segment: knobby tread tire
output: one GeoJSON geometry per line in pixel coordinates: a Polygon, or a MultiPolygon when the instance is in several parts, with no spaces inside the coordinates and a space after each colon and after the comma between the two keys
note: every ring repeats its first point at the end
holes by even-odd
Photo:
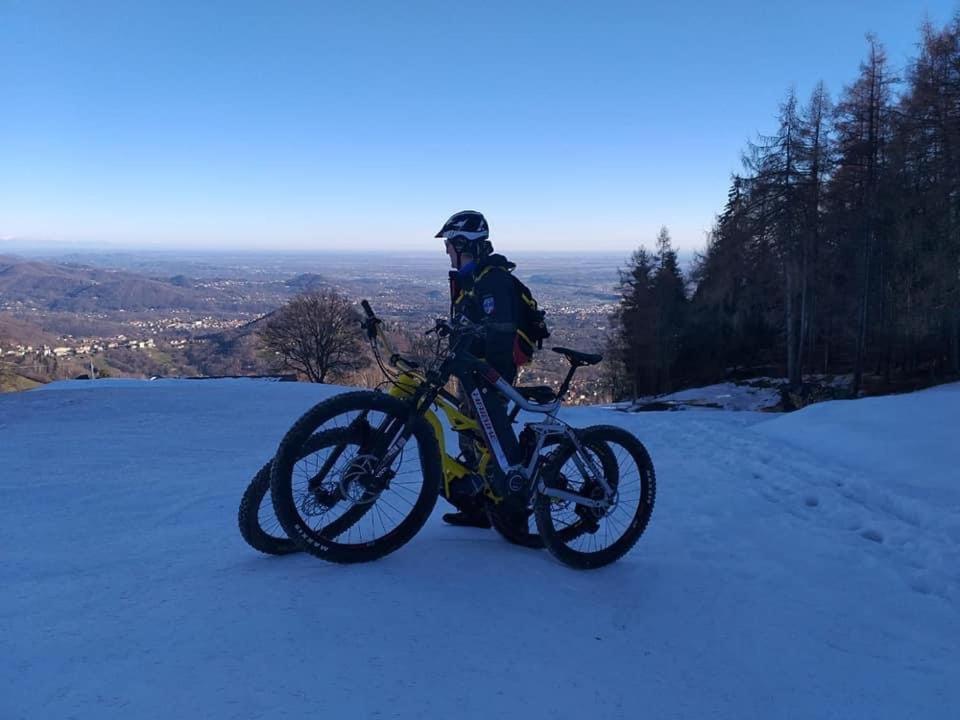
{"type": "Polygon", "coordinates": [[[499,507],[492,502],[488,502],[486,506],[486,512],[492,528],[509,543],[523,547],[534,549],[543,549],[545,546],[539,534],[521,530],[513,525],[508,517],[505,517],[499,507]]]}
{"type": "MultiPolygon", "coordinates": [[[[601,442],[619,445],[629,452],[641,474],[641,494],[636,511],[625,532],[609,547],[593,552],[582,552],[567,546],[574,538],[565,537],[564,530],[553,529],[550,498],[544,495],[538,495],[535,505],[535,515],[539,532],[548,550],[559,560],[569,566],[579,569],[594,569],[613,563],[629,551],[637,542],[647,527],[655,504],[656,482],[655,471],[648,452],[642,442],[629,432],[617,426],[597,425],[583,430],[578,439],[585,445],[601,442]]],[[[557,449],[551,474],[545,476],[545,484],[556,482],[555,475],[573,452],[572,444],[568,443],[557,449]]]]}
{"type": "MultiPolygon", "coordinates": [[[[271,468],[271,493],[275,511],[279,521],[291,539],[303,550],[317,557],[336,563],[353,563],[373,561],[395,551],[412,539],[425,523],[435,506],[442,482],[442,469],[438,444],[430,424],[422,417],[415,419],[412,435],[416,438],[423,481],[417,501],[407,516],[392,530],[382,537],[360,544],[335,543],[335,534],[328,531],[337,521],[318,532],[305,523],[300,516],[292,493],[291,478],[299,450],[316,429],[336,416],[359,410],[368,410],[405,418],[410,412],[410,404],[376,391],[354,391],[332,397],[312,407],[292,426],[281,442],[271,468]]],[[[374,503],[363,506],[356,506],[361,517],[374,503]]],[[[346,531],[344,526],[336,534],[346,531]]]]}
{"type": "Polygon", "coordinates": [[[259,511],[261,504],[270,488],[270,473],[273,462],[271,458],[256,474],[247,487],[240,502],[238,514],[238,524],[241,535],[248,545],[263,553],[273,555],[284,555],[300,551],[298,545],[286,536],[280,537],[269,534],[260,526],[259,511]]]}
{"type": "MultiPolygon", "coordinates": [[[[300,547],[285,534],[281,537],[268,533],[260,524],[259,510],[270,487],[270,481],[273,459],[270,459],[256,474],[249,484],[241,500],[238,513],[238,523],[241,536],[253,548],[263,553],[277,556],[300,552],[300,547]]],[[[301,458],[341,440],[345,430],[331,430],[311,435],[302,448],[301,458]]],[[[322,531],[334,538],[341,534],[358,521],[365,513],[364,508],[356,508],[340,517],[322,531]]]]}
{"type": "MultiPolygon", "coordinates": [[[[544,542],[539,533],[520,530],[511,523],[509,519],[504,517],[498,506],[492,502],[487,502],[486,507],[487,515],[492,527],[509,543],[532,549],[542,549],[546,547],[544,542]]],[[[601,458],[602,463],[615,462],[609,449],[605,444],[601,443],[589,446],[601,458]]],[[[545,455],[541,461],[541,473],[550,473],[559,449],[555,448],[545,455]]],[[[568,542],[585,533],[587,528],[574,526],[562,531],[563,541],[568,542]]],[[[544,443],[544,448],[570,443],[565,439],[550,438],[544,443]]],[[[579,438],[587,428],[576,430],[579,438]]]]}

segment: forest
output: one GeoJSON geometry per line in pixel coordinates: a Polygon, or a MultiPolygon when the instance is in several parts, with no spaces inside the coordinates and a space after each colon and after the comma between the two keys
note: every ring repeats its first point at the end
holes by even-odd
{"type": "Polygon", "coordinates": [[[639,247],[621,272],[619,304],[610,341],[609,389],[615,398],[637,397],[720,380],[768,375],[786,378],[791,388],[801,389],[813,375],[849,374],[851,396],[919,387],[960,377],[960,12],[944,28],[922,25],[916,56],[900,71],[891,67],[880,39],[867,34],[865,54],[855,78],[833,99],[821,81],[807,99],[788,89],[770,134],[760,135],[743,150],[742,171],[732,176],[727,199],[708,236],[707,246],[684,273],[666,227],[661,230],[653,248],[639,247]]]}

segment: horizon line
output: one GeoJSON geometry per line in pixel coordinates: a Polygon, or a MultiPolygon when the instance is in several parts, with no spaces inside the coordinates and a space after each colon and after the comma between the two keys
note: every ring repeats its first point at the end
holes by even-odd
{"type": "MultiPolygon", "coordinates": [[[[146,247],[50,242],[12,241],[0,240],[0,255],[7,251],[13,254],[35,251],[84,254],[91,253],[147,254],[218,255],[350,255],[365,256],[376,255],[414,257],[430,257],[444,253],[423,248],[412,248],[408,250],[399,250],[395,248],[330,249],[322,248],[279,248],[275,249],[248,247],[234,248],[213,247],[207,248],[164,247],[150,246],[146,247]]],[[[577,249],[523,250],[503,251],[506,256],[537,256],[542,257],[580,255],[600,256],[629,255],[644,243],[629,249],[577,249]]],[[[674,248],[678,254],[697,253],[696,249],[674,248]]]]}

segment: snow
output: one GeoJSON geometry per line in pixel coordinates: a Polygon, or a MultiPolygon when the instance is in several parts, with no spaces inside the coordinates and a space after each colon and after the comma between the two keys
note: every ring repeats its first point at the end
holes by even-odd
{"type": "Polygon", "coordinates": [[[763,433],[815,453],[832,463],[847,466],[896,484],[897,492],[936,502],[949,498],[955,510],[960,510],[960,460],[957,444],[960,425],[960,382],[904,395],[865,398],[855,401],[832,401],[812,405],[802,413],[787,414],[763,426],[763,433]]]}
{"type": "Polygon", "coordinates": [[[688,389],[666,394],[639,398],[635,404],[637,408],[649,403],[664,403],[676,406],[677,409],[716,408],[727,410],[759,411],[777,405],[781,400],[778,388],[771,386],[774,381],[766,383],[756,385],[728,382],[688,389]]]}
{"type": "Polygon", "coordinates": [[[489,531],[445,527],[437,514],[411,543],[381,562],[339,567],[302,555],[270,559],[246,547],[236,530],[236,508],[245,485],[297,415],[338,388],[245,380],[137,381],[66,382],[0,398],[0,656],[0,718],[300,718],[304,717],[623,718],[953,718],[960,698],[960,573],[955,428],[960,412],[960,385],[907,395],[815,405],[787,416],[748,412],[626,413],[600,408],[571,408],[564,415],[573,424],[611,423],[626,426],[647,444],[658,470],[658,500],[649,529],[630,555],[604,570],[576,573],[547,554],[510,546],[489,531]]]}
{"type": "MultiPolygon", "coordinates": [[[[617,406],[627,410],[645,410],[649,405],[660,406],[653,409],[663,409],[664,404],[672,410],[705,409],[760,411],[779,409],[782,399],[780,390],[790,384],[786,378],[757,377],[737,382],[726,382],[656,395],[639,397],[635,403],[629,403],[617,406]]],[[[810,374],[804,376],[804,382],[826,389],[849,390],[852,383],[852,375],[832,375],[810,374]]]]}

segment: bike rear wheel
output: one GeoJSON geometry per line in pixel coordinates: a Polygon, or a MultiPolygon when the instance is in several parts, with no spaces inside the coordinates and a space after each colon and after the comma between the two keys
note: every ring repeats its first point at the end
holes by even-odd
{"type": "Polygon", "coordinates": [[[316,406],[299,419],[282,440],[271,469],[271,492],[276,515],[287,534],[305,551],[332,562],[347,563],[372,561],[400,548],[420,530],[435,505],[441,482],[441,466],[437,441],[430,426],[422,417],[410,418],[411,405],[378,392],[362,391],[338,395],[316,406]],[[319,433],[331,439],[311,452],[302,451],[316,428],[340,427],[319,433]],[[391,459],[390,451],[399,446],[403,448],[391,459]],[[395,443],[398,437],[407,437],[400,446],[395,443]]]}
{"type": "Polygon", "coordinates": [[[255,475],[244,492],[238,511],[238,524],[241,535],[248,545],[263,553],[273,555],[284,555],[299,551],[298,545],[288,537],[273,512],[272,503],[264,501],[270,487],[270,474],[272,463],[272,458],[255,475]]]}
{"type": "MultiPolygon", "coordinates": [[[[626,430],[615,426],[594,426],[578,432],[578,438],[586,453],[601,442],[608,448],[615,465],[611,467],[609,459],[593,464],[601,470],[605,480],[616,492],[613,503],[608,508],[596,508],[570,500],[563,500],[543,494],[537,494],[534,512],[539,533],[549,551],[563,563],[581,569],[593,569],[612,563],[629,551],[645,531],[654,507],[656,483],[654,467],[643,444],[626,430]]],[[[588,466],[572,442],[565,442],[556,450],[550,467],[544,470],[543,481],[546,488],[558,488],[587,499],[600,499],[604,494],[602,486],[589,477],[588,466]]]]}
{"type": "MultiPolygon", "coordinates": [[[[536,523],[533,502],[523,518],[503,512],[500,505],[488,500],[486,507],[487,515],[492,527],[506,540],[512,544],[533,549],[543,549],[545,545],[536,523]]],[[[592,442],[588,450],[604,468],[605,473],[616,475],[616,462],[612,452],[603,442],[592,442]]],[[[550,447],[555,448],[542,456],[538,472],[542,473],[552,467],[561,440],[557,437],[552,437],[544,443],[544,449],[550,447]]],[[[587,528],[581,523],[564,528],[560,535],[566,541],[572,540],[579,534],[586,532],[587,528]]],[[[561,475],[560,482],[566,484],[566,479],[561,475]]],[[[579,436],[584,430],[576,430],[579,436]]]]}

